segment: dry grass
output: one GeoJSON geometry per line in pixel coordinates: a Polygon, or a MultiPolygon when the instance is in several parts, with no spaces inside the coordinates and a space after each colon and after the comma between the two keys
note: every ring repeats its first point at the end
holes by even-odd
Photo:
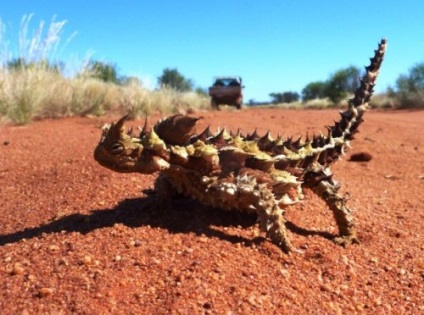
{"type": "MultiPolygon", "coordinates": [[[[347,101],[343,100],[336,104],[335,104],[328,98],[319,98],[304,102],[300,102],[284,103],[275,104],[264,106],[267,107],[277,108],[292,109],[317,109],[338,108],[342,108],[347,106],[347,101]]],[[[386,94],[375,94],[372,98],[370,102],[371,109],[372,108],[389,109],[393,109],[401,107],[399,101],[393,97],[386,94]]],[[[348,96],[353,98],[353,95],[348,96]]]]}
{"type": "Polygon", "coordinates": [[[323,99],[315,99],[304,102],[299,101],[295,102],[287,103],[282,103],[266,105],[264,107],[276,108],[291,109],[324,109],[338,106],[339,104],[336,105],[333,103],[327,98],[323,99]]]}
{"type": "MultiPolygon", "coordinates": [[[[52,61],[56,55],[65,21],[57,22],[53,19],[48,27],[47,32],[43,32],[44,22],[40,22],[35,32],[28,32],[32,15],[27,15],[22,18],[19,40],[19,56],[11,56],[7,48],[8,41],[5,35],[6,25],[0,20],[0,123],[11,122],[18,124],[26,124],[34,119],[43,118],[55,118],[76,115],[102,115],[106,113],[129,114],[133,119],[156,112],[164,114],[181,113],[210,108],[210,101],[209,97],[193,92],[178,92],[169,88],[164,88],[157,90],[150,90],[145,88],[136,80],[124,85],[109,83],[87,76],[87,68],[76,69],[73,73],[80,74],[73,77],[66,77],[49,65],[55,65],[52,61]],[[32,66],[12,67],[8,64],[12,60],[24,60],[32,66]],[[36,34],[31,38],[26,37],[30,33],[36,34]]],[[[424,97],[420,94],[401,102],[397,99],[386,94],[373,96],[370,107],[377,108],[392,108],[421,106],[424,97]]],[[[335,105],[327,98],[300,102],[276,104],[265,106],[289,109],[321,109],[346,106],[346,100],[335,105]]],[[[74,36],[75,32],[64,42],[66,46],[74,36]]],[[[81,62],[83,66],[89,62],[81,62]]]]}
{"type": "Polygon", "coordinates": [[[386,94],[378,94],[373,96],[370,102],[370,104],[371,108],[386,109],[393,109],[398,108],[400,107],[400,103],[397,99],[386,94]]]}
{"type": "MultiPolygon", "coordinates": [[[[66,20],[57,22],[53,19],[44,33],[45,24],[42,20],[33,32],[29,32],[32,15],[26,15],[22,17],[19,39],[19,56],[12,56],[7,49],[9,42],[6,38],[6,25],[0,20],[0,123],[9,121],[18,124],[26,124],[34,119],[49,117],[53,118],[76,115],[101,115],[107,112],[128,113],[134,118],[154,112],[168,113],[185,112],[209,107],[209,98],[193,92],[181,93],[168,88],[154,91],[144,88],[137,82],[131,82],[126,85],[119,85],[102,81],[82,74],[87,73],[87,69],[82,67],[73,71],[76,75],[68,78],[64,76],[56,69],[54,60],[57,56],[60,41],[66,20]],[[28,37],[31,33],[36,35],[28,37]],[[14,62],[12,67],[10,61],[14,62]]],[[[69,38],[64,41],[65,47],[76,34],[73,33],[69,38]]],[[[83,66],[89,62],[81,62],[83,66]]]]}
{"type": "Polygon", "coordinates": [[[79,77],[71,79],[64,77],[57,72],[41,68],[35,67],[10,71],[5,69],[0,70],[0,120],[5,121],[10,121],[16,124],[25,124],[34,119],[50,117],[55,118],[76,115],[102,115],[107,112],[120,113],[118,114],[128,113],[134,118],[154,112],[167,113],[175,113],[201,109],[209,107],[209,99],[194,92],[181,93],[171,89],[165,89],[152,91],[144,88],[136,83],[124,86],[108,83],[92,78],[79,77]]]}
{"type": "Polygon", "coordinates": [[[119,111],[128,113],[135,118],[154,112],[167,113],[183,113],[201,109],[206,109],[210,107],[210,99],[195,92],[179,92],[169,88],[161,88],[163,89],[153,91],[145,89],[139,86],[131,85],[121,87],[120,102],[120,106],[119,111]]]}

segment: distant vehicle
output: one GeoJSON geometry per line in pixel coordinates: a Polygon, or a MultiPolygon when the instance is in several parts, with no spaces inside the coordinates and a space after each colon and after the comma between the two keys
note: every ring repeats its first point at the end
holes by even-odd
{"type": "Polygon", "coordinates": [[[226,77],[215,77],[213,80],[213,85],[209,89],[209,94],[211,98],[211,104],[212,108],[219,110],[219,105],[225,104],[226,105],[236,106],[237,109],[240,109],[243,103],[243,95],[242,90],[245,86],[242,86],[242,81],[241,77],[237,76],[230,76],[226,77]]]}

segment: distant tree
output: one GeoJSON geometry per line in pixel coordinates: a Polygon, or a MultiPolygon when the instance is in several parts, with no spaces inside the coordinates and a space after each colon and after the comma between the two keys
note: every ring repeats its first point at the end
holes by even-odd
{"type": "Polygon", "coordinates": [[[90,78],[91,77],[96,78],[105,82],[108,82],[118,84],[121,82],[120,78],[118,77],[118,73],[116,67],[116,65],[100,61],[91,61],[88,65],[86,72],[90,78]]]}
{"type": "Polygon", "coordinates": [[[328,80],[326,86],[326,90],[325,94],[332,102],[336,103],[343,99],[347,97],[347,95],[355,90],[359,85],[360,69],[354,66],[347,67],[349,68],[339,70],[332,75],[328,80]]]}
{"type": "Polygon", "coordinates": [[[326,96],[327,83],[322,81],[316,81],[310,83],[305,86],[301,93],[302,93],[302,101],[306,101],[314,99],[327,97],[326,96]]]}
{"type": "Polygon", "coordinates": [[[413,107],[424,106],[424,62],[417,64],[410,69],[407,75],[404,74],[400,75],[396,81],[396,88],[394,94],[401,104],[400,106],[407,107],[413,107]]]}
{"type": "Polygon", "coordinates": [[[193,82],[189,79],[187,79],[181,74],[179,72],[176,68],[172,69],[166,68],[163,71],[162,75],[158,78],[158,83],[159,87],[167,86],[181,92],[190,91],[193,89],[193,82]]]}
{"type": "Polygon", "coordinates": [[[16,58],[7,62],[7,69],[12,70],[21,70],[27,67],[27,63],[24,58],[16,58]]]}
{"type": "Polygon", "coordinates": [[[195,90],[196,93],[202,96],[208,96],[208,93],[207,89],[201,87],[197,87],[195,90]]]}
{"type": "Polygon", "coordinates": [[[29,62],[27,61],[23,58],[16,58],[7,62],[6,65],[7,69],[15,71],[27,69],[34,69],[34,68],[47,70],[52,71],[59,73],[63,70],[64,66],[65,65],[61,62],[53,63],[53,64],[47,60],[43,60],[34,62],[29,62]]]}
{"type": "Polygon", "coordinates": [[[279,93],[270,93],[269,95],[272,99],[272,103],[289,103],[298,101],[300,97],[299,94],[299,93],[291,91],[285,91],[287,92],[279,93]]]}

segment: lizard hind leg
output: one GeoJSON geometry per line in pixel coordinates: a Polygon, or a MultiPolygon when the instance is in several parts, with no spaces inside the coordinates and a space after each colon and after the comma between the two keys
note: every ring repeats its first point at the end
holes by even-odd
{"type": "Polygon", "coordinates": [[[288,253],[292,251],[297,251],[293,246],[288,238],[283,209],[279,207],[279,203],[276,199],[271,189],[267,188],[265,184],[257,184],[255,180],[249,183],[246,187],[244,182],[247,178],[245,180],[241,179],[237,184],[239,193],[239,202],[243,205],[239,208],[243,208],[249,205],[248,208],[256,211],[261,230],[264,231],[274,244],[278,245],[284,252],[288,253]]]}
{"type": "Polygon", "coordinates": [[[324,200],[333,213],[335,219],[339,229],[339,236],[334,239],[335,243],[344,247],[355,243],[359,243],[356,233],[353,216],[350,209],[345,204],[345,200],[338,192],[340,187],[330,178],[321,180],[317,183],[307,185],[314,191],[314,192],[324,200]]]}

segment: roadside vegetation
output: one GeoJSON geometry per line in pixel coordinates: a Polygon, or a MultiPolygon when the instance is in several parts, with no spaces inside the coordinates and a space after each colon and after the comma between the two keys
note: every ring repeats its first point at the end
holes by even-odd
{"type": "MultiPolygon", "coordinates": [[[[336,71],[327,80],[323,81],[309,82],[303,89],[301,94],[292,91],[288,91],[277,93],[269,93],[272,100],[271,105],[289,108],[311,108],[320,109],[332,107],[339,107],[346,104],[345,100],[353,95],[352,91],[356,89],[359,84],[359,79],[362,74],[360,69],[354,66],[336,71]]],[[[384,108],[388,109],[407,108],[424,108],[424,62],[417,64],[411,68],[407,74],[400,75],[396,81],[394,87],[389,87],[385,93],[375,94],[371,100],[370,105],[373,108],[384,108]]]]}
{"type": "MultiPolygon", "coordinates": [[[[129,114],[134,118],[157,112],[165,114],[181,113],[210,108],[210,100],[206,89],[194,86],[193,81],[184,77],[176,68],[165,68],[157,80],[157,89],[147,89],[139,78],[120,75],[115,64],[96,60],[83,60],[69,72],[69,65],[55,59],[58,50],[63,51],[75,35],[73,34],[63,41],[62,31],[67,21],[52,21],[45,32],[43,21],[39,24],[31,38],[27,36],[32,15],[22,17],[19,38],[19,52],[14,54],[9,51],[5,25],[0,18],[0,123],[7,122],[18,124],[25,124],[35,119],[48,118],[56,118],[76,115],[83,116],[91,115],[98,116],[106,114],[129,114]]],[[[327,80],[308,83],[300,93],[293,91],[274,92],[269,94],[271,101],[266,103],[249,100],[248,105],[268,105],[286,108],[309,108],[320,109],[345,105],[345,99],[350,97],[357,86],[362,73],[360,69],[354,66],[350,66],[332,73],[327,80]]],[[[412,67],[407,74],[400,75],[393,87],[389,87],[385,93],[376,95],[372,99],[371,106],[377,108],[424,108],[424,62],[412,67]]]]}
{"type": "Polygon", "coordinates": [[[119,76],[116,65],[109,63],[95,60],[83,61],[78,69],[73,69],[74,75],[64,75],[67,64],[57,61],[52,61],[57,50],[62,30],[66,22],[51,22],[46,32],[43,32],[44,22],[40,23],[33,38],[26,38],[32,15],[23,17],[21,25],[19,40],[19,56],[14,56],[9,53],[5,36],[5,27],[0,19],[0,123],[10,121],[16,124],[25,124],[35,119],[46,118],[54,118],[78,115],[82,116],[91,115],[101,116],[106,113],[119,114],[129,114],[135,118],[155,112],[168,114],[208,108],[210,103],[208,97],[204,94],[202,89],[195,89],[191,80],[186,79],[175,69],[165,69],[163,73],[158,79],[158,89],[147,89],[137,77],[119,76]]]}

